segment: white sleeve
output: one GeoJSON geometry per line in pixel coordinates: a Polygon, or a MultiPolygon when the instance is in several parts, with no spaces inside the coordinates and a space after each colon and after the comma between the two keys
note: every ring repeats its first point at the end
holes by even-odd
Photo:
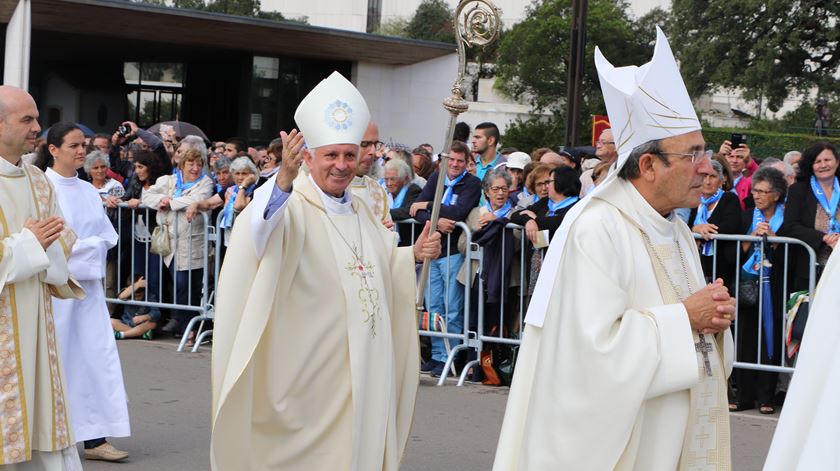
{"type": "MultiPolygon", "coordinates": [[[[8,237],[2,240],[2,253],[0,253],[0,290],[6,285],[29,279],[47,269],[50,265],[51,260],[41,246],[36,236],[26,228],[20,232],[12,234],[8,237]]],[[[53,246],[60,245],[54,242],[53,246]]]]}
{"type": "Polygon", "coordinates": [[[276,174],[255,190],[251,203],[251,221],[254,246],[257,257],[262,257],[271,234],[283,218],[290,194],[279,189],[276,184],[276,174]]]}

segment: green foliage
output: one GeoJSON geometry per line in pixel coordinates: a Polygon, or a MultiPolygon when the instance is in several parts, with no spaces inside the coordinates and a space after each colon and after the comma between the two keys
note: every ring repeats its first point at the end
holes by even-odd
{"type": "Polygon", "coordinates": [[[408,19],[400,17],[395,17],[384,21],[380,24],[379,29],[374,33],[381,35],[399,37],[407,37],[406,29],[409,23],[408,19]]]}
{"type": "Polygon", "coordinates": [[[718,88],[741,88],[745,98],[752,100],[764,98],[770,111],[777,111],[788,96],[815,87],[825,94],[840,92],[840,82],[835,77],[840,69],[840,55],[836,51],[840,35],[840,2],[820,0],[754,0],[734,2],[730,0],[672,0],[670,37],[674,50],[681,62],[681,70],[691,97],[718,88]]]}
{"type": "Polygon", "coordinates": [[[541,116],[535,115],[526,120],[518,119],[509,125],[501,139],[502,147],[514,147],[522,151],[529,152],[540,147],[547,147],[558,148],[565,140],[565,119],[561,116],[541,116]]]}
{"type": "Polygon", "coordinates": [[[455,43],[454,20],[454,14],[447,4],[444,0],[423,0],[417,9],[414,15],[408,23],[404,30],[405,36],[410,38],[444,42],[455,43]]]}
{"type": "Polygon", "coordinates": [[[794,150],[803,151],[811,144],[818,141],[828,141],[840,146],[840,137],[832,137],[816,136],[812,134],[801,134],[777,132],[773,132],[751,129],[713,128],[706,129],[702,131],[707,144],[707,148],[717,151],[723,141],[729,139],[732,133],[743,133],[748,135],[748,141],[752,154],[759,158],[774,157],[781,158],[789,151],[794,150]]]}
{"type": "MultiPolygon", "coordinates": [[[[194,10],[228,14],[242,16],[253,17],[276,21],[289,21],[308,24],[308,17],[292,18],[285,18],[280,11],[265,11],[261,10],[261,4],[260,0],[173,0],[171,4],[173,8],[194,10]]],[[[167,6],[166,0],[134,0],[142,3],[163,6],[167,6]]]]}

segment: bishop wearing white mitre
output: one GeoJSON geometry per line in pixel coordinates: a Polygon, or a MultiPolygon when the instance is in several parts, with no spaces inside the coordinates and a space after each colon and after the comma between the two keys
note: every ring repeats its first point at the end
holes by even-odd
{"type": "Polygon", "coordinates": [[[726,384],[732,365],[732,339],[728,329],[734,314],[734,302],[720,280],[705,287],[697,250],[689,228],[671,212],[676,208],[697,206],[704,175],[713,172],[700,130],[700,126],[665,35],[657,27],[657,40],[652,60],[643,66],[613,67],[596,47],[595,62],[620,158],[607,179],[569,213],[551,243],[527,316],[521,349],[507,407],[494,466],[495,471],[592,470],[730,470],[730,436],[726,384]]]}
{"type": "Polygon", "coordinates": [[[211,461],[213,470],[358,470],[398,470],[411,426],[418,383],[419,351],[415,310],[415,259],[434,258],[440,251],[439,235],[422,236],[414,248],[396,248],[396,233],[387,230],[366,204],[351,195],[348,188],[355,174],[359,145],[369,120],[368,106],[356,88],[336,71],[302,100],[294,116],[301,132],[283,133],[284,147],[281,170],[256,191],[253,200],[236,222],[221,275],[214,332],[211,461]],[[311,173],[297,175],[303,157],[311,173]],[[304,138],[309,151],[301,151],[304,138]]]}

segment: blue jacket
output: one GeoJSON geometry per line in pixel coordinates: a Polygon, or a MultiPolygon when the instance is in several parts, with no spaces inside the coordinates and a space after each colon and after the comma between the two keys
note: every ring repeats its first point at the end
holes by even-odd
{"type": "MultiPolygon", "coordinates": [[[[440,217],[460,222],[465,222],[469,214],[478,204],[482,193],[480,180],[472,174],[467,173],[462,180],[453,187],[453,194],[457,195],[454,199],[454,204],[448,205],[441,205],[440,212],[440,217]]],[[[451,234],[452,244],[448,243],[450,238],[446,234],[442,234],[442,244],[441,258],[458,253],[457,242],[462,231],[457,227],[451,234]]],[[[433,202],[439,171],[431,174],[416,202],[433,202]]],[[[432,213],[428,210],[421,210],[416,213],[415,219],[423,224],[430,219],[432,213]]]]}

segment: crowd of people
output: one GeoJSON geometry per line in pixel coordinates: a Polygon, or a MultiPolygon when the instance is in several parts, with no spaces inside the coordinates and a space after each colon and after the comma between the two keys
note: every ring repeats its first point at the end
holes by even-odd
{"type": "MultiPolygon", "coordinates": [[[[467,315],[469,330],[516,338],[536,282],[549,243],[567,212],[604,179],[618,156],[611,129],[604,130],[595,143],[593,155],[577,149],[537,148],[530,152],[500,147],[500,132],[496,125],[487,121],[472,128],[459,122],[445,169],[440,169],[441,156],[427,143],[413,147],[379,141],[378,128],[368,132],[361,144],[361,159],[351,191],[364,198],[388,228],[397,232],[400,246],[412,245],[420,231],[415,222],[427,222],[440,172],[445,181],[438,231],[444,235],[442,255],[432,262],[425,300],[427,312],[440,316],[448,333],[462,333],[467,315]],[[482,262],[464,263],[468,247],[463,227],[469,228],[473,245],[482,249],[482,262]],[[508,228],[510,222],[522,229],[508,228]]],[[[108,296],[139,300],[199,306],[202,296],[205,254],[223,258],[234,221],[252,199],[255,191],[280,169],[283,147],[280,137],[264,147],[250,147],[240,137],[209,143],[200,137],[154,134],[126,121],[124,133],[86,137],[84,163],[77,172],[96,188],[125,248],[110,250],[106,288],[108,296]],[[205,225],[218,222],[223,242],[213,249],[204,246],[205,225]],[[171,249],[164,253],[152,249],[152,234],[158,226],[166,229],[171,249]]],[[[712,173],[705,176],[699,206],[675,211],[698,236],[697,247],[708,282],[720,277],[733,294],[742,288],[738,338],[738,361],[781,365],[784,299],[809,287],[809,258],[802,247],[714,241],[715,234],[791,237],[803,241],[817,252],[817,267],[823,266],[838,240],[838,156],[833,146],[823,141],[779,157],[756,158],[745,142],[734,147],[728,139],[711,156],[712,173]],[[763,277],[770,281],[758,290],[772,293],[762,305],[746,298],[763,277]]],[[[115,338],[152,337],[153,333],[188,335],[191,343],[195,333],[183,331],[196,311],[111,306],[115,338]]],[[[739,369],[734,376],[729,406],[734,411],[759,407],[762,413],[773,413],[780,403],[778,374],[739,369]]],[[[440,377],[453,341],[431,338],[420,371],[440,377]]],[[[60,123],[51,129],[45,139],[58,143],[72,126],[60,123]]],[[[30,158],[43,169],[51,165],[43,149],[30,158]]],[[[486,381],[483,369],[473,368],[470,381],[486,381]]]]}

